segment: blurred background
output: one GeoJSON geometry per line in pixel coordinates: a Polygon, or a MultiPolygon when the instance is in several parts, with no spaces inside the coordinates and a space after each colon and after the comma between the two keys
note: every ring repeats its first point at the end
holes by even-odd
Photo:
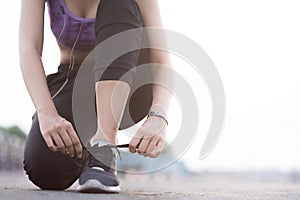
{"type": "MultiPolygon", "coordinates": [[[[285,176],[289,181],[300,181],[300,113],[300,61],[299,57],[300,53],[300,14],[299,10],[300,2],[296,0],[254,0],[250,1],[230,0],[226,1],[216,0],[205,1],[201,0],[162,0],[159,1],[164,27],[182,34],[197,42],[208,54],[215,64],[223,81],[226,97],[226,118],[221,138],[212,153],[203,160],[199,160],[200,149],[209,128],[211,117],[211,104],[209,94],[201,76],[195,76],[190,65],[181,58],[175,55],[171,55],[173,66],[191,85],[197,97],[199,104],[199,129],[193,143],[181,158],[171,166],[157,172],[161,176],[186,176],[198,174],[204,176],[208,174],[226,174],[231,176],[235,174],[250,174],[265,178],[285,176]]],[[[1,93],[0,104],[0,170],[6,170],[21,169],[24,144],[25,139],[31,125],[31,117],[34,112],[34,108],[23,82],[19,66],[18,53],[18,30],[20,11],[20,1],[0,1],[0,22],[2,26],[0,41],[1,46],[0,89],[1,93]]],[[[43,58],[45,69],[47,74],[56,72],[59,61],[59,51],[50,28],[47,8],[45,14],[45,36],[43,58]]],[[[180,100],[174,97],[169,112],[168,143],[172,142],[178,133],[181,120],[180,100]]],[[[131,168],[140,169],[150,161],[138,162],[138,156],[136,160],[121,163],[121,169],[131,168]]],[[[172,156],[172,149],[168,149],[155,163],[167,156],[172,156]]],[[[119,139],[120,143],[130,141],[127,136],[121,133],[119,139]]]]}

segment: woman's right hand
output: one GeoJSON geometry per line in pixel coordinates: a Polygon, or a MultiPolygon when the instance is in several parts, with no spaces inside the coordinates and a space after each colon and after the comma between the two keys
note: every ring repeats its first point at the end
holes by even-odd
{"type": "Polygon", "coordinates": [[[64,154],[71,156],[69,157],[74,157],[75,154],[78,158],[82,158],[82,146],[80,141],[78,137],[73,128],[72,124],[64,118],[62,117],[58,114],[43,114],[39,113],[38,116],[40,127],[41,133],[49,149],[54,152],[59,151],[64,154]]]}

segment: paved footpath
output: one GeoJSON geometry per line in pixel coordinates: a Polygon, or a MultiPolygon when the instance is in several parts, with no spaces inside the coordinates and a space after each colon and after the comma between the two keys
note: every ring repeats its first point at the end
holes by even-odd
{"type": "Polygon", "coordinates": [[[259,199],[266,200],[287,200],[300,200],[300,183],[294,183],[285,178],[263,180],[259,178],[249,178],[248,176],[224,175],[207,175],[203,174],[198,176],[184,177],[175,177],[169,178],[159,175],[152,177],[145,175],[127,175],[121,177],[121,182],[122,192],[118,194],[85,194],[79,193],[74,190],[76,183],[69,189],[65,191],[44,191],[40,190],[30,183],[22,172],[0,172],[0,200],[77,200],[124,200],[147,199],[154,199],[158,200],[163,199],[181,200],[190,199],[211,200],[215,199],[226,200],[249,200],[259,199]]]}

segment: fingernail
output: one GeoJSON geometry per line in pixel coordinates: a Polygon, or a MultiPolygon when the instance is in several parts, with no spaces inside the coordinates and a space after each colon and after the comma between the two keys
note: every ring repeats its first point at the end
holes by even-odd
{"type": "Polygon", "coordinates": [[[78,158],[82,158],[82,154],[78,154],[77,156],[78,158]]]}

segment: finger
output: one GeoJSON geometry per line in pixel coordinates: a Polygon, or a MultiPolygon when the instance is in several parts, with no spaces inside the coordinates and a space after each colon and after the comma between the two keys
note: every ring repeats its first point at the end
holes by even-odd
{"type": "Polygon", "coordinates": [[[50,135],[46,135],[45,134],[44,139],[49,149],[54,152],[57,151],[57,150],[54,144],[50,135]]]}
{"type": "Polygon", "coordinates": [[[148,153],[146,152],[142,154],[144,157],[149,157],[151,153],[148,153]]]}
{"type": "Polygon", "coordinates": [[[141,140],[142,139],[134,137],[129,144],[129,151],[132,153],[136,153],[136,151],[137,147],[141,140]]]}
{"type": "Polygon", "coordinates": [[[67,134],[66,130],[62,130],[59,132],[61,139],[62,139],[65,146],[68,149],[70,157],[73,157],[74,155],[74,147],[72,142],[70,138],[68,132],[67,134]]]}
{"type": "Polygon", "coordinates": [[[137,151],[138,151],[139,154],[141,154],[145,153],[147,149],[150,142],[150,139],[148,138],[143,138],[139,146],[137,151]]]}
{"type": "Polygon", "coordinates": [[[155,158],[162,152],[164,144],[164,140],[162,139],[160,140],[159,140],[157,145],[156,152],[154,153],[152,153],[148,156],[151,158],[155,158]]]}
{"type": "Polygon", "coordinates": [[[158,143],[159,141],[159,137],[155,136],[151,139],[151,140],[145,153],[147,153],[149,156],[152,152],[153,154],[154,149],[158,143]]]}
{"type": "Polygon", "coordinates": [[[63,153],[64,154],[66,154],[67,153],[66,148],[63,142],[62,141],[62,140],[59,134],[57,133],[53,134],[52,133],[52,137],[56,145],[57,150],[63,153]]]}
{"type": "Polygon", "coordinates": [[[134,137],[132,139],[129,144],[129,150],[131,153],[135,153],[137,148],[139,145],[141,141],[142,137],[141,131],[139,129],[138,131],[134,137]]]}
{"type": "Polygon", "coordinates": [[[144,153],[144,157],[148,157],[153,158],[153,156],[156,152],[157,148],[157,146],[154,146],[153,151],[150,153],[144,153]]]}
{"type": "Polygon", "coordinates": [[[73,128],[72,124],[70,123],[69,122],[67,129],[67,131],[73,144],[73,146],[75,150],[75,152],[78,158],[82,158],[83,150],[81,143],[78,137],[78,136],[73,128]]]}

